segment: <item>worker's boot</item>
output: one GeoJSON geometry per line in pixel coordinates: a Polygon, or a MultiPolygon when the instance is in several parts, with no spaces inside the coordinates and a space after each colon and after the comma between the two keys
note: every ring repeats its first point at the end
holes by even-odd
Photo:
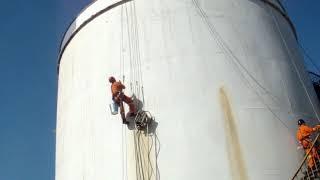
{"type": "Polygon", "coordinates": [[[130,123],[128,121],[124,120],[123,119],[123,124],[129,125],[128,124],[130,123]]]}

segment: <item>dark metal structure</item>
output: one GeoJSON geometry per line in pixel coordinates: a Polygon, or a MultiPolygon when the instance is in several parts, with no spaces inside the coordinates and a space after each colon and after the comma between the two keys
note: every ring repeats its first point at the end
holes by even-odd
{"type": "Polygon", "coordinates": [[[315,91],[319,100],[320,100],[320,75],[313,72],[310,72],[309,70],[310,77],[312,81],[315,91]]]}

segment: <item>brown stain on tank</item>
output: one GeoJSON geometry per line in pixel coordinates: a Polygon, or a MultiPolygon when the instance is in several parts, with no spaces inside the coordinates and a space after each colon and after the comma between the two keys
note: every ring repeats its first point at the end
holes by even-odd
{"type": "Polygon", "coordinates": [[[224,87],[221,87],[219,90],[220,104],[223,111],[224,117],[224,126],[226,137],[226,146],[229,163],[230,168],[232,177],[233,180],[247,180],[248,178],[245,162],[244,160],[240,142],[239,140],[237,126],[235,122],[234,117],[229,99],[227,95],[226,91],[224,87]]]}

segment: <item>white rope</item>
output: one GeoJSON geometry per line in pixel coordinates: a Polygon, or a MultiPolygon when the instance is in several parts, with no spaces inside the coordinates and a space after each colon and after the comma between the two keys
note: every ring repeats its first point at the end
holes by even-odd
{"type": "Polygon", "coordinates": [[[305,91],[309,101],[315,114],[318,121],[320,121],[319,118],[318,114],[313,103],[310,95],[304,83],[300,73],[295,62],[294,63],[294,58],[292,57],[291,52],[283,36],[283,34],[280,28],[277,20],[274,15],[272,10],[270,10],[270,12],[273,18],[273,20],[276,25],[278,31],[281,37],[281,39],[286,49],[286,51],[292,65],[293,65],[297,75],[298,75],[299,80],[305,91]]]}
{"type": "MultiPolygon", "coordinates": [[[[156,143],[158,140],[156,139],[155,132],[154,134],[150,136],[149,133],[149,124],[146,124],[145,129],[141,130],[140,131],[138,127],[136,127],[137,130],[135,134],[136,134],[136,150],[137,164],[137,168],[139,173],[139,177],[143,179],[151,180],[154,175],[157,178],[159,174],[159,169],[157,164],[157,160],[159,152],[158,148],[156,147],[156,143]],[[155,167],[153,167],[153,163],[151,157],[151,153],[153,149],[154,149],[156,157],[155,158],[155,167]],[[147,142],[146,143],[142,140],[141,142],[142,135],[143,135],[147,138],[147,142]],[[144,134],[141,132],[145,131],[145,133],[144,134]],[[150,144],[150,140],[151,138],[151,142],[150,144]],[[147,152],[147,156],[145,155],[147,152]],[[147,171],[144,170],[146,169],[147,171]]],[[[153,118],[149,112],[145,111],[139,111],[134,121],[135,124],[138,124],[135,122],[148,122],[148,120],[153,119],[153,118]]]]}
{"type": "MultiPolygon", "coordinates": [[[[142,96],[143,103],[144,105],[145,100],[144,96],[142,78],[141,61],[141,57],[139,43],[139,38],[137,17],[136,10],[135,2],[134,1],[131,3],[129,3],[130,6],[125,5],[126,27],[127,34],[128,40],[129,58],[130,66],[130,89],[136,96],[139,100],[142,96]]],[[[136,170],[137,180],[150,180],[154,173],[155,168],[153,168],[150,156],[151,152],[153,148],[153,137],[151,137],[152,142],[150,145],[150,137],[146,135],[147,139],[147,144],[142,138],[142,131],[133,131],[135,157],[136,163],[136,170]],[[144,152],[147,152],[147,156],[145,156],[144,152]]],[[[138,116],[144,120],[147,118],[147,114],[143,114],[142,116],[138,116]]],[[[159,169],[157,164],[156,167],[156,177],[159,173],[159,169]]],[[[158,149],[154,149],[157,151],[156,160],[159,153],[158,149]]],[[[149,132],[149,128],[147,125],[147,135],[149,132]]],[[[134,122],[136,126],[136,118],[134,122]]],[[[158,143],[158,139],[154,141],[158,143]]]]}
{"type": "Polygon", "coordinates": [[[124,156],[125,154],[124,158],[125,156],[124,160],[125,159],[124,163],[125,161],[125,168],[124,166],[125,172],[125,178],[123,179],[128,180],[128,163],[127,165],[128,159],[128,154],[127,156],[128,152],[127,147],[128,147],[127,138],[127,130],[123,125],[124,129],[124,144],[125,146],[124,151],[125,149],[124,154],[125,152],[124,156]]]}
{"type": "Polygon", "coordinates": [[[315,69],[316,69],[318,74],[320,73],[320,69],[316,62],[311,57],[308,53],[307,51],[302,44],[302,43],[297,40],[298,42],[298,44],[303,54],[305,55],[306,59],[308,59],[311,63],[315,69]]]}
{"type": "Polygon", "coordinates": [[[137,42],[135,35],[136,28],[135,28],[133,12],[133,6],[132,8],[133,3],[130,3],[129,9],[130,15],[130,26],[131,32],[130,30],[131,36],[133,53],[132,55],[132,59],[133,75],[134,93],[135,94],[138,96],[137,93],[138,89],[137,82],[137,78],[138,76],[136,68],[137,66],[137,62],[136,64],[137,59],[136,54],[137,54],[136,45],[136,40],[137,42]]]}
{"type": "Polygon", "coordinates": [[[133,77],[133,73],[132,68],[133,70],[132,59],[132,42],[131,38],[130,29],[129,15],[128,11],[127,4],[124,5],[125,7],[126,20],[127,30],[128,44],[129,54],[130,70],[130,88],[132,92],[133,90],[133,83],[132,85],[133,77]]]}
{"type": "Polygon", "coordinates": [[[273,95],[267,88],[262,85],[248,69],[244,66],[239,58],[234,54],[232,50],[227,44],[216,29],[212,23],[208,19],[208,17],[204,10],[199,5],[197,0],[193,0],[193,4],[198,11],[204,22],[205,22],[209,29],[209,31],[212,36],[217,44],[225,53],[228,57],[236,66],[241,74],[242,77],[250,84],[250,83],[246,78],[243,73],[240,69],[244,70],[246,74],[247,75],[253,80],[255,84],[261,88],[266,94],[270,96],[271,99],[275,102],[277,102],[274,100],[279,99],[279,98],[273,95]]]}
{"type": "Polygon", "coordinates": [[[135,1],[133,1],[132,6],[133,21],[134,27],[133,25],[135,43],[134,43],[136,59],[136,64],[137,70],[136,68],[137,74],[137,80],[136,78],[137,86],[137,97],[141,98],[141,89],[140,84],[142,87],[143,82],[142,81],[142,76],[141,63],[141,59],[139,37],[139,31],[138,22],[137,18],[136,5],[135,1]]]}
{"type": "Polygon", "coordinates": [[[124,53],[123,55],[124,48],[123,43],[124,45],[123,38],[123,6],[121,6],[120,18],[121,26],[120,44],[120,76],[123,76],[122,79],[123,84],[124,82],[124,68],[123,70],[124,62],[124,53]]]}
{"type": "Polygon", "coordinates": [[[122,134],[121,143],[122,157],[122,180],[125,180],[124,174],[125,176],[124,169],[125,169],[124,166],[125,162],[124,164],[124,132],[123,128],[124,130],[124,126],[122,126],[122,132],[121,130],[122,134]]]}
{"type": "Polygon", "coordinates": [[[224,51],[228,58],[229,59],[235,64],[240,74],[247,83],[251,90],[255,91],[254,92],[265,106],[274,116],[277,119],[288,129],[289,129],[285,122],[281,120],[281,119],[272,109],[265,101],[261,95],[259,93],[251,84],[249,80],[248,80],[240,69],[240,66],[252,80],[268,95],[273,99],[275,98],[265,87],[264,88],[260,82],[256,79],[254,77],[246,68],[241,62],[224,41],[223,39],[215,28],[212,24],[207,18],[207,16],[203,9],[200,6],[197,1],[198,0],[192,0],[194,6],[199,13],[205,23],[206,23],[213,38],[222,51],[224,51]]]}
{"type": "Polygon", "coordinates": [[[139,100],[141,98],[143,86],[142,79],[141,61],[141,57],[139,43],[139,39],[138,26],[136,8],[135,1],[133,1],[129,3],[129,8],[126,4],[125,9],[127,24],[128,47],[129,51],[130,67],[130,88],[131,90],[136,96],[139,100]]]}

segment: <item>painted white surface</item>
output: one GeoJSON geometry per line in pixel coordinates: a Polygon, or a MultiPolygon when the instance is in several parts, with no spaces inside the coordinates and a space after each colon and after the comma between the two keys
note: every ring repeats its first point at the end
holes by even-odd
{"type": "Polygon", "coordinates": [[[87,20],[93,15],[97,13],[104,8],[121,1],[122,0],[95,0],[97,1],[93,2],[82,11],[78,16],[70,25],[67,31],[66,32],[60,48],[61,51],[63,47],[64,47],[67,41],[72,34],[74,32],[79,28],[81,24],[82,24],[87,20]]]}
{"type": "MultiPolygon", "coordinates": [[[[296,149],[295,132],[297,118],[316,118],[310,99],[315,109],[320,109],[310,81],[305,71],[295,38],[287,22],[280,14],[261,2],[250,0],[200,0],[195,3],[191,0],[137,0],[117,7],[96,18],[81,30],[69,44],[63,54],[60,65],[57,125],[56,180],[106,180],[137,179],[134,169],[132,141],[132,132],[122,125],[119,116],[112,116],[108,107],[111,97],[108,76],[113,75],[118,79],[125,77],[126,94],[134,94],[141,100],[145,100],[144,108],[152,113],[159,124],[157,130],[161,146],[158,163],[162,180],[177,180],[242,179],[236,174],[232,175],[232,167],[238,166],[230,158],[230,149],[235,148],[236,144],[230,144],[230,136],[237,136],[226,128],[227,123],[222,105],[220,90],[224,88],[233,113],[246,174],[248,179],[257,180],[288,179],[296,169],[302,152],[296,149]],[[304,88],[308,89],[309,99],[304,88]]],[[[75,22],[76,26],[95,13],[116,1],[98,0],[84,11],[75,22]]]]}

